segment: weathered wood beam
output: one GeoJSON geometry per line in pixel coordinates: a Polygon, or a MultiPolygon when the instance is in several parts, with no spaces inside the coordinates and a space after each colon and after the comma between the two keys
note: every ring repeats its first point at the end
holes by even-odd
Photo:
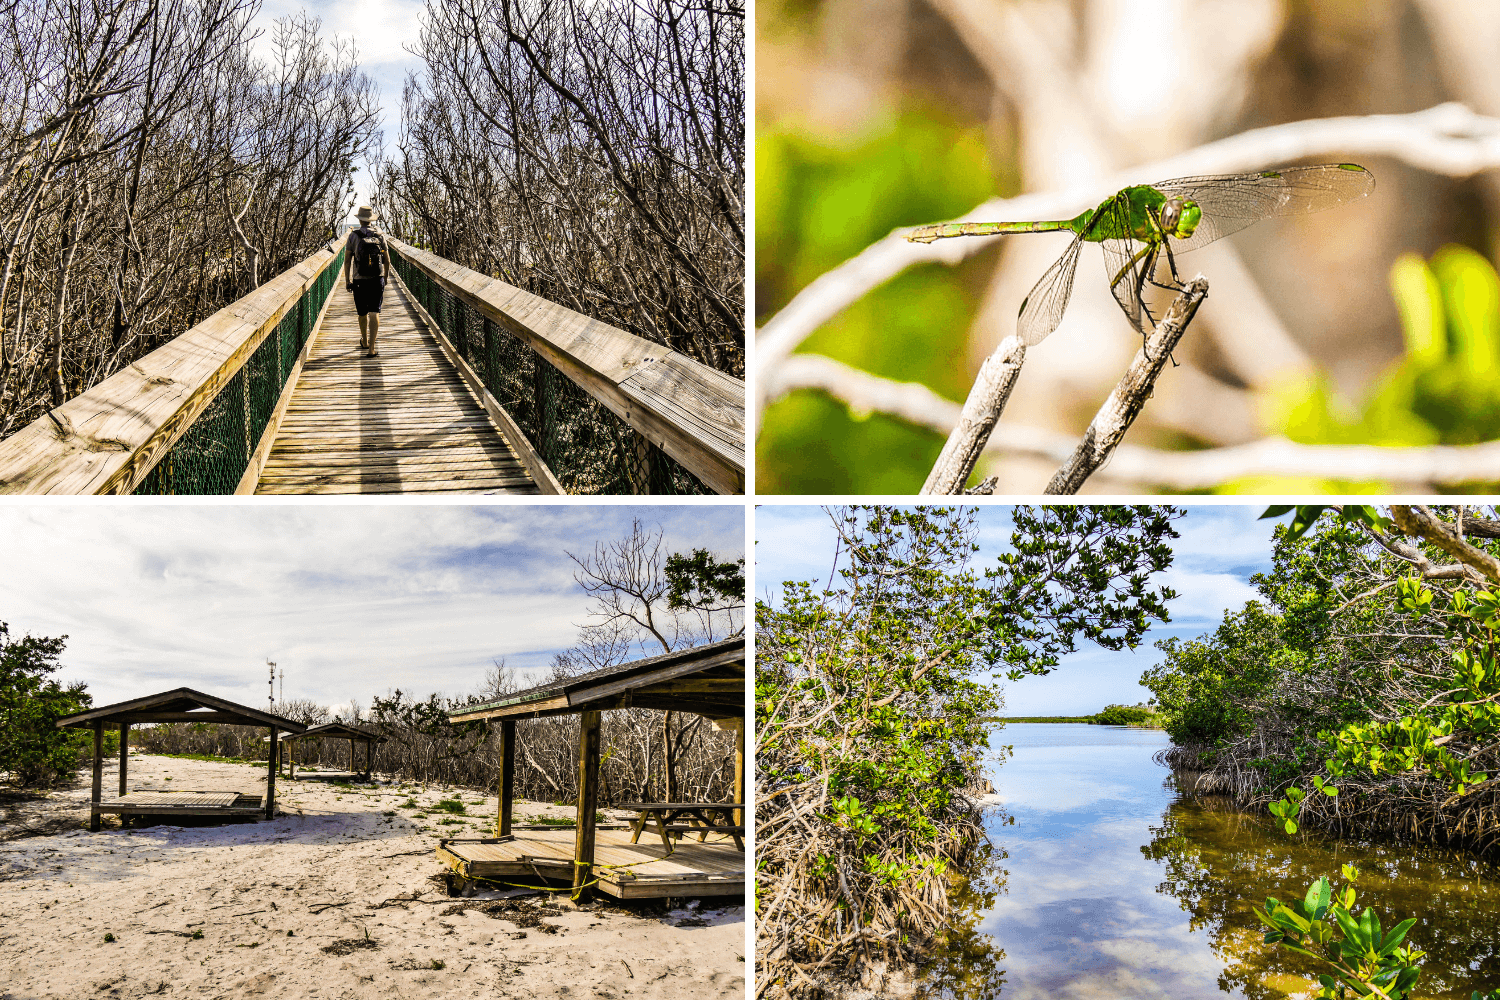
{"type": "Polygon", "coordinates": [[[555,697],[522,704],[504,706],[451,716],[449,722],[454,723],[477,721],[492,718],[507,716],[526,717],[535,713],[548,714],[554,709],[560,708],[567,709],[568,701],[566,696],[559,695],[555,697]]]}
{"type": "Polygon", "coordinates": [[[211,403],[300,298],[337,256],[326,247],[151,353],[0,442],[0,493],[130,494],[211,403]]]}
{"type": "Polygon", "coordinates": [[[599,684],[569,692],[567,697],[570,705],[577,705],[697,673],[719,665],[745,661],[744,647],[723,651],[711,657],[696,659],[651,671],[647,674],[599,684]]]}
{"type": "MultiPolygon", "coordinates": [[[[743,724],[736,728],[734,793],[736,802],[746,802],[745,793],[745,732],[743,724]]],[[[744,823],[744,810],[733,810],[734,824],[742,827],[744,823]]]]}
{"type": "Polygon", "coordinates": [[[579,747],[578,794],[573,881],[573,899],[580,900],[587,897],[594,859],[596,839],[596,815],[598,800],[601,713],[597,711],[582,712],[579,747]]]}
{"type": "Polygon", "coordinates": [[[516,725],[515,720],[501,720],[501,757],[499,777],[496,836],[500,838],[511,834],[514,788],[515,739],[516,725]]]}
{"type": "Polygon", "coordinates": [[[685,680],[664,682],[634,689],[633,694],[723,694],[744,696],[746,679],[742,676],[734,678],[696,678],[685,680]]]}
{"type": "Polygon", "coordinates": [[[260,725],[259,721],[247,717],[215,711],[181,711],[175,712],[144,711],[124,714],[110,718],[107,722],[128,725],[136,723],[191,722],[218,723],[240,725],[260,725]]]}
{"type": "Polygon", "coordinates": [[[278,731],[277,727],[270,727],[267,790],[265,802],[265,818],[269,820],[274,819],[275,799],[275,790],[279,750],[278,731]]]}
{"type": "Polygon", "coordinates": [[[122,723],[119,728],[120,741],[119,754],[119,772],[118,777],[119,795],[123,797],[127,794],[128,741],[129,723],[122,723]]]}
{"type": "Polygon", "coordinates": [[[90,827],[91,832],[97,832],[100,828],[100,816],[98,809],[102,799],[102,765],[103,743],[103,722],[96,721],[93,726],[94,734],[94,746],[90,827]]]}
{"type": "Polygon", "coordinates": [[[520,339],[647,440],[656,445],[717,492],[731,494],[745,492],[745,383],[684,355],[392,238],[392,248],[439,286],[520,339]]]}

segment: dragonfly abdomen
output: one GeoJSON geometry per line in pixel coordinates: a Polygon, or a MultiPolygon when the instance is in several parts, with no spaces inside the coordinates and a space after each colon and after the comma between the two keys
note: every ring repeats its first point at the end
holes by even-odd
{"type": "Polygon", "coordinates": [[[1076,220],[1062,221],[1003,222],[993,223],[953,223],[924,226],[913,231],[907,238],[912,242],[928,243],[941,238],[977,235],[996,235],[1043,232],[1074,231],[1076,220]]]}

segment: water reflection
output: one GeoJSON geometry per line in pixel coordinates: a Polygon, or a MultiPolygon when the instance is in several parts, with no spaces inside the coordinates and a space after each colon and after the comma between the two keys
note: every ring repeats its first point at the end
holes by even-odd
{"type": "Polygon", "coordinates": [[[1005,892],[1008,872],[999,866],[1009,855],[995,844],[981,846],[965,878],[957,879],[951,894],[955,915],[938,946],[938,959],[924,968],[917,996],[923,1000],[984,1000],[999,995],[1006,981],[1005,952],[991,936],[979,929],[983,918],[994,907],[999,896],[1005,892]]]}
{"type": "Polygon", "coordinates": [[[1243,813],[1224,802],[1180,800],[1172,803],[1141,853],[1162,864],[1165,878],[1156,891],[1178,899],[1193,931],[1204,935],[1225,968],[1218,981],[1222,990],[1257,1000],[1271,1000],[1310,988],[1311,979],[1327,967],[1262,943],[1263,930],[1249,908],[1269,895],[1288,899],[1324,873],[1337,880],[1341,864],[1352,863],[1360,867],[1359,905],[1372,904],[1387,927],[1411,915],[1419,918],[1408,939],[1429,953],[1417,988],[1421,996],[1463,998],[1499,985],[1500,895],[1495,889],[1495,863],[1446,849],[1361,841],[1340,841],[1314,834],[1295,838],[1284,837],[1267,822],[1243,813]]]}
{"type": "Polygon", "coordinates": [[[1304,993],[1317,971],[1309,961],[1267,945],[1251,910],[1269,895],[1288,898],[1324,873],[1337,877],[1342,861],[1361,867],[1360,902],[1374,904],[1388,926],[1398,917],[1419,917],[1410,939],[1429,952],[1417,995],[1468,1000],[1471,991],[1500,987],[1500,911],[1495,864],[1449,850],[1327,840],[1315,835],[1287,839],[1259,820],[1222,805],[1184,800],[1152,755],[1168,743],[1163,733],[1081,725],[1010,724],[994,740],[1015,745],[1015,756],[989,773],[1004,804],[985,824],[996,849],[974,868],[948,942],[925,968],[922,998],[964,1000],[1055,998],[1200,998],[1226,995],[1265,1000],[1304,993]]]}

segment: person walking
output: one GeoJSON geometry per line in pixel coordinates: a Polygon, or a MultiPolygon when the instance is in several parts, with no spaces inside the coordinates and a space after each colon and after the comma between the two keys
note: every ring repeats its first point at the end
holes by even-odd
{"type": "Polygon", "coordinates": [[[347,288],[353,294],[361,335],[361,347],[368,357],[379,356],[376,344],[384,289],[390,268],[389,254],[384,237],[369,225],[379,217],[371,206],[363,205],[355,213],[360,226],[351,231],[346,242],[344,273],[347,288]]]}

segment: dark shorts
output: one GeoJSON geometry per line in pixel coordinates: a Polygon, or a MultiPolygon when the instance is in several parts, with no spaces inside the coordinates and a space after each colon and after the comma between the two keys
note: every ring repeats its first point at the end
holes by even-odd
{"type": "Polygon", "coordinates": [[[381,311],[384,287],[384,279],[366,279],[353,282],[353,297],[358,314],[362,315],[372,312],[377,313],[381,311]]]}

